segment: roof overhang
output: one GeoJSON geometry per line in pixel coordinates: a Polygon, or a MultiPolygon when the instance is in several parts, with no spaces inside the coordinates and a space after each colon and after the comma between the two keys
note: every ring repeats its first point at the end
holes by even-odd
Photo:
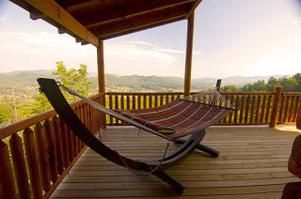
{"type": "Polygon", "coordinates": [[[188,18],[199,4],[202,0],[54,0],[9,0],[29,11],[32,19],[42,19],[57,27],[60,33],[67,33],[75,37],[77,42],[88,43],[98,46],[100,40],[108,39],[158,26],[188,18]]]}

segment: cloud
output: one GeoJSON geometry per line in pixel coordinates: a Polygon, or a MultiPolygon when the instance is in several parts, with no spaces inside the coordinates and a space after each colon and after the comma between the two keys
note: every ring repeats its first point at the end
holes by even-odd
{"type": "MultiPolygon", "coordinates": [[[[55,69],[55,62],[60,60],[64,61],[67,66],[76,67],[80,64],[87,64],[90,71],[97,71],[96,56],[96,48],[91,45],[82,46],[74,41],[74,38],[65,34],[61,35],[56,33],[40,32],[35,33],[2,31],[0,34],[0,52],[3,56],[0,66],[0,72],[11,70],[38,69],[55,69]]],[[[104,43],[105,51],[104,49],[105,56],[106,72],[123,75],[130,75],[132,74],[147,75],[183,76],[185,61],[185,51],[181,49],[167,48],[148,42],[141,40],[135,40],[119,41],[109,40],[104,43]]],[[[203,64],[205,59],[203,54],[198,51],[194,51],[194,58],[197,62],[203,64]]]]}
{"type": "Polygon", "coordinates": [[[292,23],[295,25],[301,25],[301,17],[297,17],[293,19],[292,18],[292,23]]]}
{"type": "Polygon", "coordinates": [[[6,17],[0,17],[0,22],[2,22],[6,21],[6,17]]]}

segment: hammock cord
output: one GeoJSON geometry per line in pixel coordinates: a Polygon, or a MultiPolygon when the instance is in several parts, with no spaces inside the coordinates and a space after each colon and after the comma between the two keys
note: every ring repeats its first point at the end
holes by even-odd
{"type": "Polygon", "coordinates": [[[208,89],[207,91],[203,91],[193,94],[184,97],[185,100],[194,101],[192,102],[197,102],[210,105],[218,106],[224,108],[234,109],[234,108],[230,101],[228,100],[215,89],[208,89]]]}
{"type": "Polygon", "coordinates": [[[148,176],[152,174],[157,170],[161,168],[162,162],[165,158],[167,154],[168,149],[170,145],[170,141],[169,143],[168,141],[165,147],[164,153],[163,153],[162,158],[163,159],[159,160],[160,163],[152,169],[149,171],[148,172],[144,171],[142,172],[144,173],[140,173],[135,170],[131,169],[128,165],[124,159],[123,155],[122,157],[119,153],[117,153],[121,161],[126,168],[132,173],[137,176],[148,176]]]}
{"type": "MultiPolygon", "coordinates": [[[[117,152],[116,152],[118,155],[123,165],[131,172],[135,175],[138,176],[147,176],[152,174],[157,170],[160,168],[161,168],[162,160],[164,160],[166,156],[170,144],[171,143],[167,142],[163,155],[161,160],[159,160],[160,163],[148,172],[144,172],[144,174],[139,173],[129,167],[123,156],[122,156],[117,152]]],[[[65,86],[59,82],[57,82],[58,86],[63,88],[65,90],[70,94],[74,96],[76,96],[84,100],[93,107],[98,110],[103,111],[103,109],[108,110],[106,111],[111,112],[116,113],[112,111],[107,109],[101,105],[100,105],[93,101],[88,98],[82,96],[75,91],[65,86]],[[97,106],[95,108],[95,104],[99,106],[97,106]],[[92,102],[94,103],[91,103],[92,102]]],[[[138,127],[139,131],[138,132],[139,135],[142,129],[138,127]]],[[[108,114],[105,110],[104,112],[108,114]]],[[[119,119],[121,119],[120,117],[119,119]]]]}
{"type": "Polygon", "coordinates": [[[172,139],[150,128],[135,121],[116,112],[112,110],[108,109],[104,106],[88,98],[81,95],[77,92],[65,86],[59,82],[57,82],[58,86],[65,90],[66,91],[71,95],[76,96],[80,98],[86,102],[88,104],[97,110],[101,112],[103,112],[116,118],[124,121],[140,129],[142,129],[146,131],[156,135],[165,139],[169,141],[173,141],[172,139]]]}

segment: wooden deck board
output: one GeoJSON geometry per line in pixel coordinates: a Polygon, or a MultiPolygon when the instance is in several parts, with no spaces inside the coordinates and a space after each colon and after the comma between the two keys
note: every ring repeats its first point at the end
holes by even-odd
{"type": "MultiPolygon", "coordinates": [[[[187,188],[182,196],[178,196],[179,199],[184,198],[190,199],[199,198],[209,199],[256,198],[280,198],[283,187],[285,183],[299,180],[287,172],[287,161],[290,151],[291,145],[298,132],[297,130],[286,131],[261,127],[249,128],[251,127],[238,128],[221,127],[217,128],[210,128],[203,143],[220,151],[220,156],[217,158],[211,158],[197,152],[193,153],[182,162],[175,166],[167,169],[167,172],[180,181],[187,188]]],[[[88,149],[79,160],[57,189],[52,195],[52,198],[156,198],[173,198],[177,195],[171,189],[156,178],[151,176],[136,176],[126,169],[111,163],[101,157],[94,152],[88,149]]],[[[106,130],[102,138],[104,142],[121,153],[130,157],[140,159],[149,159],[160,158],[165,148],[166,141],[152,135],[144,133],[137,135],[137,130],[129,128],[116,128],[106,130]]],[[[168,151],[172,151],[176,146],[171,146],[168,151]]]]}

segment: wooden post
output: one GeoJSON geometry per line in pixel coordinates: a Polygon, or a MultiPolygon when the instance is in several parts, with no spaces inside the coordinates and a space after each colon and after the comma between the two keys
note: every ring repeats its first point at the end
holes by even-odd
{"type": "Polygon", "coordinates": [[[191,71],[192,63],[193,45],[193,41],[194,23],[194,13],[191,13],[191,14],[188,19],[187,24],[187,34],[186,49],[186,53],[185,70],[184,89],[184,95],[187,96],[190,94],[191,84],[191,71]]]}
{"type": "Polygon", "coordinates": [[[271,117],[269,127],[274,128],[276,125],[278,117],[278,109],[281,99],[282,87],[280,86],[276,86],[275,89],[273,104],[271,113],[271,117]]]}
{"type": "Polygon", "coordinates": [[[216,86],[215,87],[217,91],[220,91],[220,87],[221,85],[222,79],[218,79],[216,82],[216,86]]]}
{"type": "Polygon", "coordinates": [[[297,112],[296,121],[296,125],[297,129],[300,129],[301,131],[301,105],[299,109],[297,112]]]}
{"type": "Polygon", "coordinates": [[[10,160],[10,153],[7,145],[1,140],[0,141],[0,163],[1,161],[0,168],[0,185],[2,189],[2,194],[4,197],[2,198],[16,199],[18,198],[16,194],[17,192],[16,187],[14,181],[13,173],[13,169],[10,160]]]}
{"type": "MultiPolygon", "coordinates": [[[[98,73],[98,81],[100,100],[100,104],[104,105],[105,107],[105,78],[104,61],[104,52],[103,41],[101,40],[99,41],[99,45],[97,48],[97,55],[98,73]]],[[[105,114],[101,113],[100,118],[100,120],[101,128],[105,128],[105,114]]]]}

